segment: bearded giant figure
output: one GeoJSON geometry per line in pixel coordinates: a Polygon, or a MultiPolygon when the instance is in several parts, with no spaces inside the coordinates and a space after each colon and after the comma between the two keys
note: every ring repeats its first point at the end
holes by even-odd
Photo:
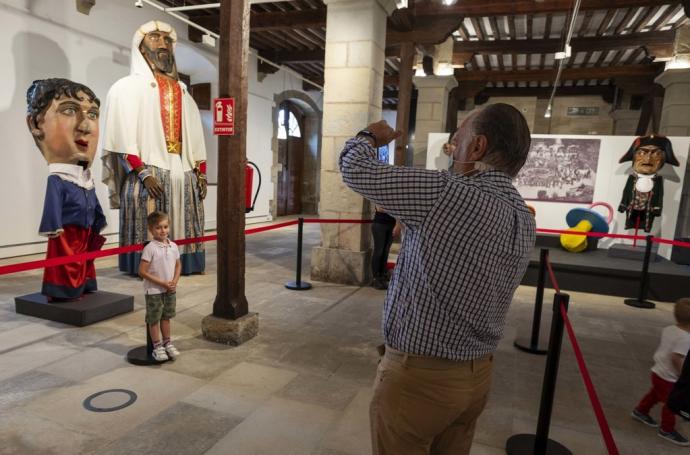
{"type": "MultiPolygon", "coordinates": [[[[174,55],[176,32],[170,25],[157,21],[151,21],[141,26],[133,36],[130,75],[118,80],[111,88],[105,101],[102,139],[103,181],[108,187],[111,208],[120,210],[120,246],[142,244],[148,238],[147,215],[154,211],[163,211],[169,215],[171,239],[177,240],[202,236],[204,227],[203,199],[206,195],[206,154],[202,125],[199,111],[185,84],[179,81],[174,55]]],[[[202,243],[185,244],[181,252],[182,274],[201,273],[205,267],[205,253],[202,243]]],[[[121,271],[137,275],[141,252],[120,254],[119,267],[121,271]]]]}

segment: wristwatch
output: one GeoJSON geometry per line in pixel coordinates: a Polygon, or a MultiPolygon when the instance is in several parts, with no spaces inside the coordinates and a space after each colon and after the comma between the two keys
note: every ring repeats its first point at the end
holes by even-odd
{"type": "Polygon", "coordinates": [[[374,147],[377,147],[377,138],[371,131],[364,129],[360,131],[359,131],[356,136],[363,136],[368,137],[372,139],[374,143],[374,147]]]}

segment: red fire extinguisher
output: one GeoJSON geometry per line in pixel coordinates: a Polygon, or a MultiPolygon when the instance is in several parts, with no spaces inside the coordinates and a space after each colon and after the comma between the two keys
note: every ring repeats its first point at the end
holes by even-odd
{"type": "Polygon", "coordinates": [[[248,213],[254,210],[256,201],[261,185],[261,175],[260,171],[258,167],[254,162],[248,161],[248,165],[245,166],[245,213],[248,213]],[[258,180],[258,184],[255,192],[253,198],[252,197],[253,179],[254,169],[256,169],[258,180]],[[250,164],[254,168],[250,167],[250,164]]]}

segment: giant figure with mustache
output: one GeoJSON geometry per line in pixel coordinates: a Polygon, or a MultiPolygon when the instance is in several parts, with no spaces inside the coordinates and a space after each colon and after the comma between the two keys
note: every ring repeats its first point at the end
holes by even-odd
{"type": "Polygon", "coordinates": [[[654,218],[661,215],[663,203],[663,178],[656,173],[667,163],[677,167],[679,163],[674,154],[670,140],[663,136],[651,135],[637,138],[619,162],[633,161],[632,167],[633,173],[628,177],[618,210],[626,213],[625,229],[635,229],[635,235],[641,226],[648,234],[651,230],[654,218]]]}
{"type": "MultiPolygon", "coordinates": [[[[111,209],[120,209],[120,246],[144,243],[148,237],[146,217],[153,211],[163,211],[170,216],[170,237],[175,240],[202,236],[204,227],[203,199],[206,195],[206,155],[202,125],[198,109],[185,84],[179,81],[174,55],[174,48],[177,36],[175,30],[169,25],[159,21],[151,21],[141,26],[133,36],[130,75],[118,80],[109,90],[104,109],[104,130],[101,143],[104,167],[103,181],[108,185],[111,209]]],[[[205,267],[205,254],[202,243],[184,245],[181,252],[182,274],[201,273],[205,267]]],[[[120,255],[119,264],[120,270],[137,275],[141,252],[120,255]]]]}
{"type": "MultiPolygon", "coordinates": [[[[66,79],[54,78],[34,81],[27,91],[27,124],[37,146],[48,164],[49,174],[39,234],[48,237],[47,259],[73,255],[99,250],[106,240],[99,233],[106,225],[106,220],[96,195],[95,186],[90,170],[95,155],[99,134],[99,110],[100,102],[92,90],[81,84],[66,79]]],[[[97,291],[97,284],[93,260],[48,267],[44,270],[42,292],[50,302],[77,300],[86,292],[97,291]]]]}

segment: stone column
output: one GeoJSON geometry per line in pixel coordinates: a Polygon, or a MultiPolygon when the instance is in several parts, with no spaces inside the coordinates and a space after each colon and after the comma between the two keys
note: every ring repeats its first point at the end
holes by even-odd
{"type": "MultiPolygon", "coordinates": [[[[684,69],[668,69],[656,78],[656,82],[664,87],[665,91],[659,133],[668,136],[690,136],[690,68],[684,69]]],[[[675,233],[675,237],[690,237],[690,170],[686,165],[686,169],[678,171],[685,172],[684,182],[675,233]]]]}
{"type": "Polygon", "coordinates": [[[614,122],[613,129],[613,134],[615,135],[634,136],[640,119],[641,110],[619,109],[609,113],[614,122]]]}
{"type": "MultiPolygon", "coordinates": [[[[387,15],[395,9],[394,0],[325,0],[327,7],[327,23],[325,61],[325,81],[323,111],[323,131],[321,164],[319,213],[321,218],[352,219],[367,219],[371,217],[372,209],[369,202],[345,187],[338,169],[338,158],[345,141],[372,122],[380,120],[383,88],[386,28],[387,15]]],[[[311,261],[311,278],[315,280],[360,285],[368,283],[370,276],[370,247],[371,241],[370,226],[361,224],[321,224],[321,245],[313,249],[311,261]]]]}
{"type": "Polygon", "coordinates": [[[426,158],[428,134],[432,132],[444,132],[446,128],[446,115],[449,91],[458,85],[457,81],[454,76],[427,76],[414,78],[414,83],[418,90],[415,132],[412,142],[414,149],[414,165],[424,167],[426,163],[426,158]]]}

